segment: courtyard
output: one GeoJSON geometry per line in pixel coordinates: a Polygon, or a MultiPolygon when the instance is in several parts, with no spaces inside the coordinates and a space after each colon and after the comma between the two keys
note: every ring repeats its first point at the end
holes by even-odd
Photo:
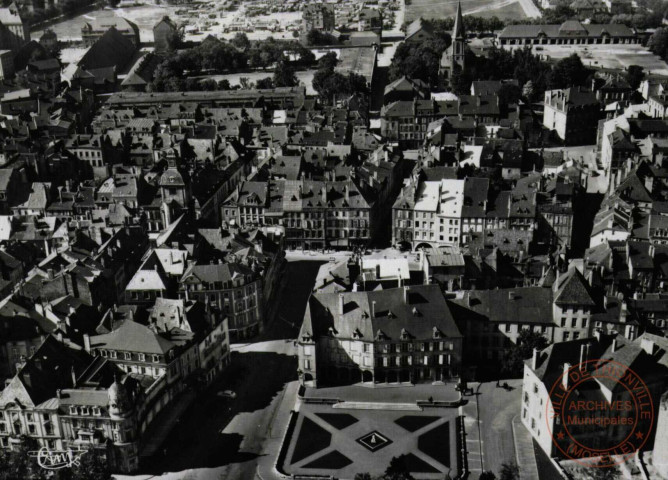
{"type": "Polygon", "coordinates": [[[461,422],[457,408],[429,408],[421,409],[414,404],[412,411],[407,404],[373,404],[359,405],[354,408],[339,408],[326,404],[303,403],[300,407],[293,433],[286,441],[288,446],[283,467],[285,472],[295,475],[331,475],[340,478],[353,478],[356,473],[365,472],[375,476],[383,473],[393,457],[401,457],[405,467],[416,479],[442,479],[447,474],[454,478],[461,467],[459,463],[457,433],[461,422]]]}

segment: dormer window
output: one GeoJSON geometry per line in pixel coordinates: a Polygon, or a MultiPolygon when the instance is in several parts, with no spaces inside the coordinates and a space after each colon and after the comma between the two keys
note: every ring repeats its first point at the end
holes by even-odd
{"type": "Polygon", "coordinates": [[[433,338],[438,339],[438,338],[442,338],[442,332],[436,327],[434,327],[433,330],[433,338]]]}
{"type": "Polygon", "coordinates": [[[102,349],[99,351],[101,356],[105,358],[109,355],[108,354],[107,350],[102,349]]]}
{"type": "Polygon", "coordinates": [[[157,355],[153,355],[152,359],[154,363],[158,363],[160,360],[159,356],[157,355]]]}
{"type": "Polygon", "coordinates": [[[117,352],[113,350],[110,350],[109,353],[109,358],[116,359],[117,357],[117,352]]]}
{"type": "Polygon", "coordinates": [[[145,361],[145,354],[141,353],[139,353],[138,356],[138,360],[141,361],[145,361]]]}
{"type": "Polygon", "coordinates": [[[72,405],[69,407],[69,411],[70,415],[76,415],[78,414],[77,407],[72,405]]]}
{"type": "Polygon", "coordinates": [[[101,411],[99,407],[93,407],[92,409],[93,415],[98,416],[102,415],[101,414],[101,411]]]}
{"type": "Polygon", "coordinates": [[[89,415],[89,408],[85,406],[82,406],[81,409],[81,415],[89,415]]]}
{"type": "Polygon", "coordinates": [[[132,354],[128,352],[125,352],[124,355],[124,359],[127,360],[131,360],[132,358],[132,354]]]}

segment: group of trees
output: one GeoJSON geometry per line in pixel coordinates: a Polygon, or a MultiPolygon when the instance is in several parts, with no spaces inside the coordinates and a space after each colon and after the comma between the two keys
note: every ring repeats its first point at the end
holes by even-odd
{"type": "Polygon", "coordinates": [[[492,48],[487,57],[477,57],[471,53],[467,54],[465,71],[456,73],[452,80],[452,88],[455,93],[462,94],[469,93],[472,80],[498,80],[512,78],[517,79],[519,84],[522,88],[522,96],[528,101],[533,101],[541,97],[545,90],[587,85],[593,72],[584,65],[579,56],[575,53],[551,65],[532,53],[531,48],[517,49],[510,51],[504,49],[492,48]]]}
{"type": "Polygon", "coordinates": [[[330,34],[316,29],[311,29],[308,33],[306,38],[307,44],[312,46],[333,45],[338,44],[337,40],[334,36],[330,34]]]}
{"type": "Polygon", "coordinates": [[[434,35],[431,39],[421,42],[402,42],[396,49],[389,71],[389,79],[392,81],[403,76],[408,76],[412,78],[420,79],[434,86],[438,85],[440,80],[438,74],[442,53],[451,43],[449,34],[443,29],[439,28],[434,30],[434,35]]]}
{"type": "Polygon", "coordinates": [[[311,51],[295,41],[276,40],[272,38],[257,42],[250,42],[244,34],[238,34],[228,42],[209,36],[201,44],[168,57],[156,68],[151,86],[151,91],[177,91],[187,89],[217,89],[221,84],[215,84],[210,81],[197,81],[187,78],[204,73],[237,71],[252,68],[257,69],[275,67],[276,71],[272,80],[274,86],[291,86],[296,84],[294,73],[295,67],[311,67],[315,62],[315,56],[311,51]],[[196,83],[202,83],[201,87],[197,87],[196,83]]]}
{"type": "Polygon", "coordinates": [[[337,60],[335,52],[330,52],[319,59],[318,64],[318,68],[313,79],[313,87],[317,92],[323,102],[328,103],[332,102],[336,97],[352,95],[356,93],[365,94],[369,93],[365,78],[363,76],[353,73],[345,75],[335,71],[337,60]]]}
{"type": "Polygon", "coordinates": [[[650,51],[664,59],[668,59],[668,28],[663,27],[657,29],[648,40],[647,46],[650,51]]]}
{"type": "Polygon", "coordinates": [[[38,442],[33,438],[26,436],[18,448],[11,451],[0,449],[0,480],[83,480],[108,480],[112,479],[104,454],[97,450],[91,448],[80,456],[78,466],[74,465],[56,470],[46,470],[39,465],[35,454],[40,448],[38,442]]]}
{"type": "MultiPolygon", "coordinates": [[[[509,463],[503,463],[499,475],[498,480],[519,480],[519,468],[517,465],[509,463]]],[[[491,471],[483,471],[479,476],[478,480],[497,480],[497,476],[491,471]]]]}

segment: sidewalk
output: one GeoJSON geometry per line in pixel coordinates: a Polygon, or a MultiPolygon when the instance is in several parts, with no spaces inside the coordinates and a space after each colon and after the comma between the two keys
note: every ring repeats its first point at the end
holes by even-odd
{"type": "Polygon", "coordinates": [[[197,392],[193,391],[187,391],[180,395],[178,399],[168,407],[160,412],[143,434],[143,438],[147,439],[146,443],[142,444],[140,448],[140,457],[151,457],[157,453],[171,431],[175,426],[183,412],[190,406],[197,397],[197,392]]]}
{"type": "Polygon", "coordinates": [[[258,464],[256,472],[257,476],[262,480],[271,480],[287,478],[276,470],[276,462],[281,449],[288,424],[291,417],[290,413],[296,406],[297,393],[299,386],[299,381],[292,381],[285,388],[282,399],[273,414],[273,417],[267,427],[267,436],[262,449],[262,454],[258,459],[258,464]]]}
{"type": "Polygon", "coordinates": [[[520,468],[520,480],[539,480],[539,473],[534,451],[533,438],[517,416],[513,418],[512,427],[515,445],[516,457],[517,464],[520,468]]]}

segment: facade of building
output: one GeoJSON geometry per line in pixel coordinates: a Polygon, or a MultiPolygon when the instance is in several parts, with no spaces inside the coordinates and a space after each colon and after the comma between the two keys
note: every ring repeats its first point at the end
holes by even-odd
{"type": "Polygon", "coordinates": [[[595,44],[636,44],[641,43],[641,38],[630,28],[622,24],[584,24],[576,20],[569,20],[560,25],[508,25],[498,36],[498,42],[503,47],[530,45],[572,45],[575,49],[582,45],[595,44]]]}
{"type": "Polygon", "coordinates": [[[0,50],[10,50],[15,52],[22,46],[30,41],[30,31],[28,23],[21,18],[20,12],[18,6],[13,2],[8,6],[0,9],[0,50]]]}
{"type": "Polygon", "coordinates": [[[28,435],[37,441],[40,446],[52,450],[86,450],[92,447],[105,455],[111,469],[129,474],[138,468],[140,431],[140,420],[144,413],[145,392],[141,384],[121,371],[112,363],[101,357],[94,357],[79,347],[66,345],[50,335],[13,378],[0,394],[0,448],[13,450],[20,447],[23,435],[28,435]]]}
{"type": "Polygon", "coordinates": [[[376,384],[381,383],[412,383],[441,381],[459,376],[462,356],[462,337],[452,317],[438,285],[421,285],[369,292],[317,293],[310,298],[298,339],[299,372],[301,380],[319,386],[340,382],[376,384]]]}
{"type": "MultiPolygon", "coordinates": [[[[617,401],[632,401],[631,392],[620,382],[603,378],[607,362],[615,362],[616,368],[629,369],[642,378],[651,396],[654,405],[658,405],[666,385],[666,367],[656,363],[652,356],[654,352],[652,342],[645,342],[641,345],[626,341],[623,337],[596,332],[593,337],[557,343],[541,351],[535,350],[532,358],[525,361],[522,391],[522,423],[549,457],[563,456],[571,440],[567,438],[561,439],[552,434],[566,421],[546,413],[553,410],[555,396],[550,394],[556,382],[563,383],[563,387],[567,390],[574,377],[571,369],[583,364],[591,379],[587,384],[587,399],[610,402],[617,401]]],[[[574,439],[591,448],[607,449],[608,445],[621,443],[630,430],[613,423],[604,428],[578,427],[571,424],[568,431],[574,439]]],[[[640,431],[653,432],[652,424],[643,416],[639,416],[636,426],[640,431]]],[[[619,409],[601,409],[595,411],[603,417],[619,415],[619,409]]],[[[580,409],[577,414],[584,415],[580,409]]]]}
{"type": "Polygon", "coordinates": [[[578,86],[561,90],[549,90],[545,92],[544,105],[543,125],[548,129],[553,130],[560,139],[570,144],[591,143],[595,142],[598,121],[601,117],[601,106],[595,93],[584,90],[578,86]]]}
{"type": "Polygon", "coordinates": [[[175,37],[178,33],[178,27],[168,16],[164,16],[153,28],[155,51],[161,53],[170,51],[174,46],[172,42],[175,40],[175,37]]]}
{"type": "Polygon", "coordinates": [[[197,300],[211,303],[227,317],[229,324],[229,331],[233,340],[248,338],[256,335],[262,331],[264,315],[263,308],[263,301],[262,278],[253,269],[239,263],[216,263],[207,265],[192,265],[188,267],[179,281],[178,296],[186,300],[197,300]]]}
{"type": "Polygon", "coordinates": [[[335,28],[335,13],[334,4],[314,3],[305,6],[302,12],[302,32],[305,34],[313,30],[329,32],[335,28]]]}

